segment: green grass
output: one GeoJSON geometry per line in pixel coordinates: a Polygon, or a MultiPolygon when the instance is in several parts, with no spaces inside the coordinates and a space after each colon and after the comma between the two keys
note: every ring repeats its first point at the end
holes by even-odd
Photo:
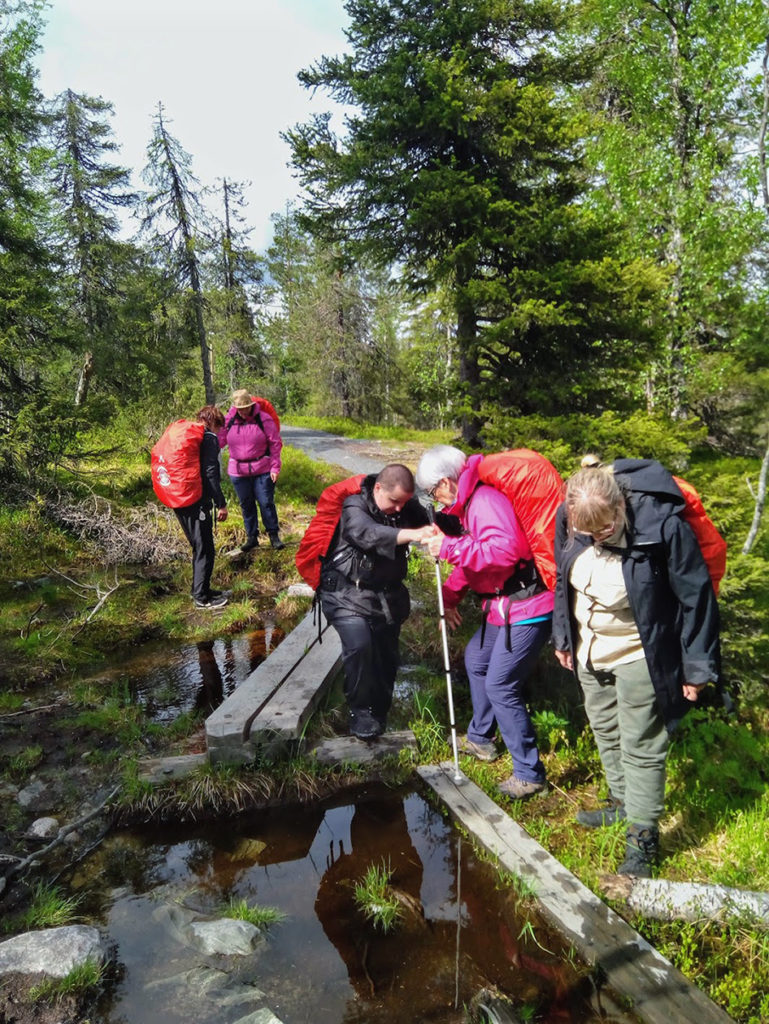
{"type": "Polygon", "coordinates": [[[102,983],[105,971],[104,965],[96,961],[89,960],[84,963],[76,966],[62,979],[50,978],[46,979],[29,990],[29,1000],[52,1003],[68,996],[82,997],[92,990],[99,987],[102,983]]]}
{"type": "Polygon", "coordinates": [[[374,864],[369,866],[363,876],[354,886],[354,899],[356,904],[368,920],[384,933],[392,931],[401,919],[402,913],[401,904],[392,891],[390,884],[393,873],[389,865],[383,861],[380,865],[374,864]]]}
{"type": "Polygon", "coordinates": [[[285,920],[286,916],[283,912],[274,907],[251,905],[244,899],[235,900],[231,898],[229,902],[223,909],[223,916],[231,919],[247,921],[259,928],[264,928],[285,920]]]}
{"type": "Polygon", "coordinates": [[[43,882],[38,882],[33,886],[30,904],[21,914],[8,917],[4,923],[5,931],[13,932],[56,927],[71,923],[77,919],[76,913],[80,903],[80,897],[66,896],[59,887],[43,882]]]}

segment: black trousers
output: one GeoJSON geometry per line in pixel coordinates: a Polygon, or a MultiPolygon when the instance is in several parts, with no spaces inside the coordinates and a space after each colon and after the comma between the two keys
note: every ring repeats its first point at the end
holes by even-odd
{"type": "Polygon", "coordinates": [[[356,614],[328,599],[323,595],[322,600],[323,612],[331,625],[337,630],[341,640],[345,678],[344,683],[344,694],[350,710],[370,709],[377,718],[385,719],[391,707],[395,678],[400,661],[399,654],[400,622],[388,623],[384,617],[377,615],[367,616],[356,614]]]}
{"type": "Polygon", "coordinates": [[[186,507],[173,509],[192,550],[192,597],[196,600],[204,600],[208,597],[215,556],[215,547],[213,535],[212,502],[202,500],[186,507]]]}

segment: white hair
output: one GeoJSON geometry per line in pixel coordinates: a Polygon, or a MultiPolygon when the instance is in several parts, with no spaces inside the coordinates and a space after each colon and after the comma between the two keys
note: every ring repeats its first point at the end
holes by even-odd
{"type": "Polygon", "coordinates": [[[466,455],[460,450],[454,447],[446,445],[437,445],[424,453],[418,465],[416,475],[416,482],[421,489],[427,491],[436,486],[441,479],[445,478],[457,482],[467,460],[466,455]]]}

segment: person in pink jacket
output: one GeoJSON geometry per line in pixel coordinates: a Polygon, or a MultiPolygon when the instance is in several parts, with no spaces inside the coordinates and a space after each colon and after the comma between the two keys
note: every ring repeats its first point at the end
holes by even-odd
{"type": "Polygon", "coordinates": [[[285,547],[279,536],[279,523],[274,498],[275,484],[281,469],[282,442],[278,426],[270,415],[256,404],[253,397],[246,389],[238,389],[232,395],[232,405],[225,419],[225,425],[219,433],[220,446],[229,448],[228,472],[241,507],[247,539],[240,551],[248,551],[258,546],[259,524],[257,505],[272,547],[279,550],[285,547]]]}
{"type": "Polygon", "coordinates": [[[529,543],[506,495],[479,481],[478,470],[482,455],[467,456],[457,448],[439,445],[424,453],[416,473],[417,484],[449,513],[458,517],[465,532],[459,537],[447,536],[436,527],[434,535],[422,542],[432,556],[444,559],[455,567],[442,587],[446,621],[452,630],[462,622],[458,606],[468,589],[481,596],[485,619],[465,649],[465,663],[470,685],[473,713],[466,735],[460,738],[459,750],[483,761],[493,761],[499,756],[494,743],[497,727],[512,758],[513,774],[499,785],[500,791],[512,799],[524,799],[547,791],[547,783],[531,720],[523,695],[524,684],[551,632],[553,595],[539,579],[529,543]]]}

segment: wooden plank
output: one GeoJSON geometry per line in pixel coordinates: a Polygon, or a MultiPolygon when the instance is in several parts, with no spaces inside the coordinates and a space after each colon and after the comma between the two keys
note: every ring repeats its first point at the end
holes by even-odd
{"type": "Polygon", "coordinates": [[[680,973],[636,931],[605,904],[464,775],[460,783],[453,780],[454,765],[448,762],[438,766],[419,766],[418,773],[447,806],[450,812],[477,840],[483,847],[498,858],[501,865],[530,883],[546,917],[573,945],[586,962],[599,968],[614,993],[631,998],[633,1011],[648,1024],[726,1024],[732,1019],[680,973]]]}
{"type": "Polygon", "coordinates": [[[214,762],[244,763],[253,758],[253,750],[248,743],[252,722],[258,713],[292,674],[295,668],[317,647],[322,650],[328,643],[332,645],[337,638],[336,632],[322,619],[323,644],[318,645],[318,626],[309,612],[283,641],[206,720],[205,727],[209,758],[214,762]],[[328,632],[328,642],[324,637],[328,632]]]}
{"type": "Polygon", "coordinates": [[[254,716],[249,726],[248,744],[265,752],[272,752],[299,739],[309,718],[324,696],[338,672],[342,662],[341,643],[335,630],[331,630],[324,638],[323,643],[314,645],[307,657],[297,664],[281,686],[254,716]]]}
{"type": "Polygon", "coordinates": [[[408,730],[387,732],[372,741],[362,740],[353,736],[334,736],[321,741],[308,753],[321,764],[331,766],[350,763],[363,764],[377,763],[387,757],[397,757],[402,749],[417,751],[416,739],[412,731],[408,730]]]}

